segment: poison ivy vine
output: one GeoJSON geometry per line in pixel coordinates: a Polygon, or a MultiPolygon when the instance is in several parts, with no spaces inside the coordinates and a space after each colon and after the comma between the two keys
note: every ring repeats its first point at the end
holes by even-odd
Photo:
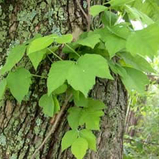
{"type": "Polygon", "coordinates": [[[63,35],[61,36],[53,34],[46,36],[38,35],[24,44],[18,45],[11,49],[5,64],[0,71],[0,75],[4,77],[0,83],[0,100],[3,99],[6,89],[9,89],[11,93],[20,104],[24,98],[28,93],[31,84],[34,77],[46,78],[48,92],[41,97],[39,101],[39,106],[43,108],[43,113],[51,117],[52,117],[56,114],[61,114],[61,108],[58,99],[61,94],[71,95],[68,101],[71,100],[74,102],[74,106],[68,109],[68,115],[67,119],[71,129],[65,134],[62,140],[62,151],[63,151],[70,147],[72,152],[77,159],[82,159],[85,155],[88,148],[96,152],[96,138],[92,131],[96,130],[100,130],[100,119],[104,114],[103,110],[106,108],[105,104],[101,101],[89,98],[88,94],[93,87],[94,86],[96,77],[113,80],[110,70],[121,77],[121,79],[128,91],[137,91],[142,94],[145,90],[145,86],[149,83],[146,73],[153,73],[154,71],[145,58],[153,59],[153,57],[158,55],[159,45],[159,24],[157,23],[156,16],[159,12],[157,1],[127,0],[111,0],[109,3],[111,7],[106,7],[103,5],[95,5],[90,8],[90,13],[93,17],[100,16],[101,24],[98,28],[92,30],[81,34],[78,40],[74,42],[71,34],[63,35]],[[47,77],[41,75],[33,74],[25,68],[19,67],[21,68],[15,66],[23,57],[27,55],[31,62],[35,70],[37,70],[40,63],[45,59],[48,54],[52,54],[58,60],[53,62],[47,77]],[[68,54],[69,59],[65,60],[58,56],[56,51],[61,44],[63,47],[62,52],[68,54]],[[136,30],[133,21],[140,21],[143,27],[141,30],[136,30]],[[150,9],[153,10],[153,15],[150,15],[150,9]],[[151,8],[155,6],[155,10],[151,8]],[[141,8],[138,6],[142,4],[141,8]]]}

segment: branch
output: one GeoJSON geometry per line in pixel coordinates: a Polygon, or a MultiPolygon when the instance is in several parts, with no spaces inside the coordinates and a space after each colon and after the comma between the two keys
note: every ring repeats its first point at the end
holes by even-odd
{"type": "Polygon", "coordinates": [[[72,94],[67,98],[66,98],[61,110],[60,111],[58,115],[56,116],[54,124],[51,129],[48,133],[48,134],[45,138],[41,144],[35,151],[31,158],[32,159],[34,159],[35,158],[37,153],[43,146],[46,142],[49,137],[50,137],[52,133],[54,133],[62,116],[64,112],[64,111],[66,108],[68,103],[72,96],[72,94]]]}
{"type": "Polygon", "coordinates": [[[79,4],[79,0],[76,0],[77,3],[81,11],[85,17],[88,23],[88,17],[84,10],[83,9],[80,3],[79,4]]]}
{"type": "Polygon", "coordinates": [[[92,0],[87,0],[88,9],[87,22],[88,22],[87,31],[90,31],[91,20],[90,9],[91,2],[90,1],[92,0]]]}

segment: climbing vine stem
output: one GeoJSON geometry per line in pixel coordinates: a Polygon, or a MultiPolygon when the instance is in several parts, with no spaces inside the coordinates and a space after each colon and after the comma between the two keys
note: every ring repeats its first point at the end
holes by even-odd
{"type": "Polygon", "coordinates": [[[51,135],[52,134],[54,133],[57,127],[64,112],[68,104],[70,99],[72,98],[72,94],[68,96],[67,95],[66,93],[66,97],[63,105],[60,111],[56,117],[53,125],[51,129],[48,133],[47,135],[41,144],[35,151],[31,158],[32,159],[33,159],[37,156],[36,155],[38,152],[43,146],[51,135]]]}

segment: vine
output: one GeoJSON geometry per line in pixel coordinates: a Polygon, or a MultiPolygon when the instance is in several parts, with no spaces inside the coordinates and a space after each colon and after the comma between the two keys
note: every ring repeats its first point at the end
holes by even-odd
{"type": "MultiPolygon", "coordinates": [[[[154,71],[146,59],[148,56],[151,60],[156,55],[159,48],[159,26],[155,20],[138,8],[138,3],[142,2],[139,0],[136,1],[132,0],[112,0],[106,3],[112,8],[101,5],[90,6],[90,0],[88,0],[88,15],[81,9],[87,19],[88,25],[87,31],[81,34],[77,41],[73,42],[73,36],[70,34],[60,36],[55,34],[44,36],[38,35],[24,44],[18,45],[11,49],[6,62],[0,71],[0,74],[3,79],[0,83],[0,100],[3,99],[6,89],[9,89],[11,93],[20,104],[27,94],[28,94],[29,88],[32,82],[31,79],[37,77],[47,79],[47,86],[48,92],[41,97],[39,101],[39,106],[43,108],[43,113],[48,116],[52,117],[56,115],[52,128],[42,143],[32,156],[32,159],[35,158],[36,154],[45,143],[49,136],[54,132],[59,120],[70,101],[74,101],[74,106],[69,108],[67,120],[71,129],[65,134],[62,140],[62,151],[63,151],[70,147],[72,152],[77,159],[82,159],[85,155],[88,148],[96,152],[96,138],[92,131],[96,130],[100,130],[100,119],[104,114],[103,110],[106,108],[105,104],[101,101],[89,98],[88,94],[93,87],[94,86],[96,77],[113,80],[110,70],[120,77],[128,91],[137,91],[142,94],[145,90],[145,86],[149,83],[146,73],[153,73],[154,71]],[[39,65],[50,53],[60,61],[53,61],[50,69],[47,77],[41,75],[33,74],[25,68],[20,67],[16,67],[16,65],[26,54],[32,63],[35,70],[37,70],[39,65]],[[99,16],[102,24],[99,28],[90,31],[90,25],[91,21],[90,14],[92,17],[99,16]],[[69,58],[67,60],[60,58],[56,52],[57,48],[62,45],[63,47],[62,52],[68,54],[69,58]],[[145,27],[141,30],[135,30],[132,20],[139,20],[145,27]],[[58,99],[61,94],[66,94],[66,100],[61,108],[58,99]]],[[[148,1],[141,3],[146,6],[148,1]]]]}

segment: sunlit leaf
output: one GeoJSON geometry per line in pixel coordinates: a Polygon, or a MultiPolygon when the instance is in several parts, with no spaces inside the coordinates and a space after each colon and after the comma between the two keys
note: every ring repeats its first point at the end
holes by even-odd
{"type": "Polygon", "coordinates": [[[47,84],[48,89],[48,93],[49,95],[59,87],[62,85],[63,85],[67,78],[68,74],[68,73],[70,69],[74,64],[74,62],[70,61],[59,61],[54,63],[53,63],[49,72],[47,84]]]}
{"type": "Polygon", "coordinates": [[[88,143],[88,147],[92,150],[96,151],[96,138],[94,134],[93,135],[92,131],[85,129],[84,129],[80,131],[80,136],[85,139],[86,139],[88,143]]]}
{"type": "Polygon", "coordinates": [[[44,49],[51,45],[58,36],[54,34],[51,35],[43,37],[37,38],[31,42],[28,48],[27,52],[28,56],[30,54],[44,49]]]}
{"type": "Polygon", "coordinates": [[[57,38],[56,41],[56,42],[60,44],[69,43],[73,40],[73,38],[72,34],[65,34],[67,35],[63,35],[57,38]]]}
{"type": "Polygon", "coordinates": [[[78,131],[76,130],[69,130],[71,131],[67,131],[62,139],[62,151],[63,151],[71,146],[76,140],[78,136],[78,131]]]}
{"type": "Polygon", "coordinates": [[[87,148],[88,150],[88,144],[87,140],[81,137],[77,139],[76,139],[74,143],[73,143],[71,147],[71,151],[77,159],[83,159],[83,158],[86,153],[87,148]]]}
{"type": "Polygon", "coordinates": [[[36,52],[34,52],[28,55],[35,69],[36,70],[39,64],[42,60],[47,51],[48,50],[44,49],[36,52]]]}

